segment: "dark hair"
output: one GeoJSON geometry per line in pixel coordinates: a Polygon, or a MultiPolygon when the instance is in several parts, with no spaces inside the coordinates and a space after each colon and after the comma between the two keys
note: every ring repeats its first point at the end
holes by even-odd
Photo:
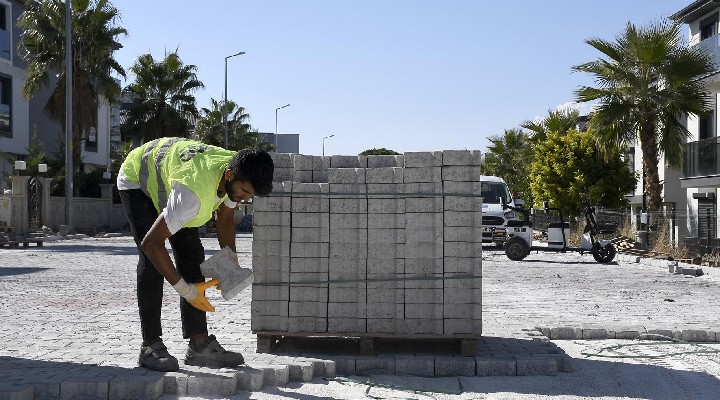
{"type": "Polygon", "coordinates": [[[272,190],[272,184],[274,169],[274,164],[270,155],[266,152],[262,150],[254,148],[248,148],[240,150],[236,153],[228,165],[228,169],[232,171],[236,180],[243,181],[249,181],[252,185],[256,195],[263,196],[269,194],[272,190]]]}

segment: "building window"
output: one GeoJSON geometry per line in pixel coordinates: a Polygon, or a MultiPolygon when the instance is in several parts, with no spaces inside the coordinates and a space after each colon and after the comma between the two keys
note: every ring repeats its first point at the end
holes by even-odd
{"type": "Polygon", "coordinates": [[[700,39],[701,41],[711,37],[717,34],[718,14],[719,13],[715,13],[715,14],[699,22],[700,30],[700,39]]]}
{"type": "Polygon", "coordinates": [[[0,136],[7,137],[12,137],[11,115],[12,95],[12,80],[8,77],[0,75],[0,136]]]}
{"type": "Polygon", "coordinates": [[[7,60],[11,60],[11,34],[9,29],[12,25],[8,23],[8,19],[11,14],[11,10],[9,6],[0,2],[0,58],[3,58],[7,60]]]}
{"type": "Polygon", "coordinates": [[[716,136],[715,131],[715,124],[713,123],[715,118],[715,111],[706,116],[700,117],[699,122],[699,131],[698,140],[710,139],[716,136]]]}

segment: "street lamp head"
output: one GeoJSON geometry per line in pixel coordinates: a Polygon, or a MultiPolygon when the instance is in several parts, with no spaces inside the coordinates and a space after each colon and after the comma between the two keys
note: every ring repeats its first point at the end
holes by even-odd
{"type": "Polygon", "coordinates": [[[240,52],[239,52],[235,54],[228,56],[225,57],[226,61],[229,58],[241,55],[243,55],[246,53],[242,51],[240,52]]]}
{"type": "Polygon", "coordinates": [[[279,110],[290,106],[289,102],[288,104],[285,105],[280,107],[276,108],[276,110],[279,110]]]}

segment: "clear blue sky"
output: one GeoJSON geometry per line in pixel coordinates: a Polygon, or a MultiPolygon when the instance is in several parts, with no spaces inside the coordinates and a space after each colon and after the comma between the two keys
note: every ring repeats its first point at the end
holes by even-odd
{"type": "Polygon", "coordinates": [[[177,48],[184,63],[197,65],[199,78],[206,88],[196,93],[199,107],[209,107],[209,98],[222,99],[224,88],[224,57],[244,50],[246,54],[228,60],[228,98],[247,108],[253,127],[265,132],[275,131],[275,108],[290,102],[291,106],[278,112],[279,133],[300,133],[300,153],[320,155],[323,136],[336,135],[326,141],[326,154],[353,155],[370,148],[384,147],[402,152],[469,148],[484,150],[488,144],[487,139],[530,119],[546,116],[548,110],[574,100],[573,92],[578,86],[593,84],[589,76],[571,72],[571,66],[596,59],[600,54],[583,42],[592,36],[612,40],[629,21],[641,26],[668,16],[691,4],[692,0],[496,0],[365,0],[361,1],[329,0],[214,0],[206,2],[115,0],[122,15],[121,24],[129,31],[116,58],[127,70],[139,54],[150,53],[157,58],[177,48]]]}

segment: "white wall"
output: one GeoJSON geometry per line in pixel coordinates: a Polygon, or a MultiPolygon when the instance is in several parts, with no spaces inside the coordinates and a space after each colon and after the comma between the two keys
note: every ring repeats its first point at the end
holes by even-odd
{"type": "Polygon", "coordinates": [[[29,146],[29,109],[28,102],[22,97],[21,92],[22,87],[27,77],[27,71],[4,62],[0,62],[0,73],[10,76],[12,79],[11,89],[12,93],[11,116],[11,127],[13,134],[12,138],[0,137],[0,150],[4,152],[23,154],[27,154],[27,149],[29,146]]]}

